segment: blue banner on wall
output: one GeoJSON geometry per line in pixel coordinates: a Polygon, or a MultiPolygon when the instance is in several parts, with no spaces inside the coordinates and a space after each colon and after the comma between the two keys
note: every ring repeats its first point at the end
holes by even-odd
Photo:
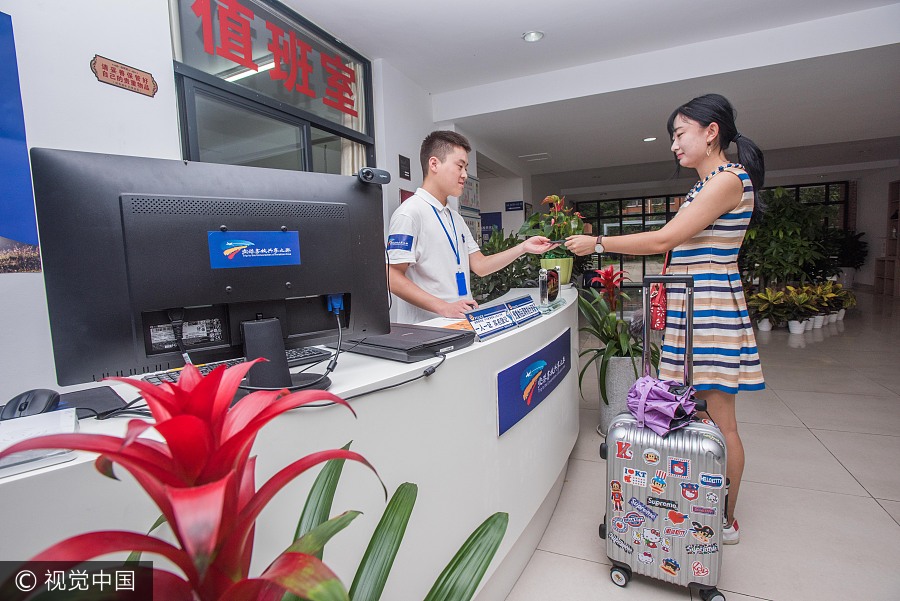
{"type": "Polygon", "coordinates": [[[299,233],[295,231],[209,231],[208,242],[211,268],[215,269],[293,265],[300,265],[299,233]]]}
{"type": "Polygon", "coordinates": [[[571,364],[571,330],[567,329],[564,333],[543,348],[498,374],[498,415],[499,435],[502,435],[522,419],[545,399],[568,374],[571,364]]]}
{"type": "Polygon", "coordinates": [[[14,38],[11,16],[0,12],[0,176],[3,182],[3,192],[0,196],[0,272],[11,272],[40,271],[37,231],[30,171],[14,38]]]}

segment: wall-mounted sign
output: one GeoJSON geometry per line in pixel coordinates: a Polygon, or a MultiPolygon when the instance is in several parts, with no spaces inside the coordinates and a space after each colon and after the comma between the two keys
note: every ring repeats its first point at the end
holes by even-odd
{"type": "Polygon", "coordinates": [[[401,155],[399,155],[399,171],[400,177],[407,180],[411,180],[411,166],[409,158],[401,155]]]}
{"type": "Polygon", "coordinates": [[[181,61],[190,66],[225,80],[251,89],[271,99],[297,107],[356,131],[365,132],[365,64],[276,8],[271,3],[260,0],[179,0],[181,61]]]}
{"type": "Polygon", "coordinates": [[[134,68],[96,54],[90,63],[90,68],[99,81],[105,83],[141,94],[152,97],[158,92],[158,85],[151,73],[134,68]]]}
{"type": "Polygon", "coordinates": [[[409,198],[414,195],[414,192],[406,190],[405,190],[401,188],[399,191],[400,199],[401,204],[403,202],[409,198]]]}
{"type": "Polygon", "coordinates": [[[512,201],[505,203],[505,211],[509,212],[514,211],[522,211],[524,207],[523,201],[512,201]]]}
{"type": "Polygon", "coordinates": [[[462,193],[459,197],[459,205],[461,209],[466,209],[466,208],[480,211],[479,181],[476,177],[469,175],[464,184],[464,188],[462,193]]]}

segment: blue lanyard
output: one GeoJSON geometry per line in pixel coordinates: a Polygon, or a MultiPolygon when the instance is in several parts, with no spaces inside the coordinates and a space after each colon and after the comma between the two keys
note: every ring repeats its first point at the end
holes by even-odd
{"type": "MultiPolygon", "coordinates": [[[[461,264],[459,250],[450,236],[449,232],[435,207],[431,206],[432,209],[442,228],[455,255],[457,264],[459,267],[461,264]]],[[[450,215],[454,233],[454,239],[456,239],[457,233],[455,226],[455,222],[451,213],[450,215]]]]}

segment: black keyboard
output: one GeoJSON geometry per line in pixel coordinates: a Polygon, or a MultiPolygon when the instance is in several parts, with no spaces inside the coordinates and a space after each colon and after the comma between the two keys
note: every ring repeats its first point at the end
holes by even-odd
{"type": "MultiPolygon", "coordinates": [[[[328,351],[313,347],[300,347],[298,348],[286,349],[285,353],[289,367],[315,363],[329,359],[333,354],[328,351]]],[[[142,379],[153,384],[159,384],[163,382],[175,383],[178,379],[182,368],[146,375],[142,379]]],[[[218,367],[222,365],[230,367],[246,361],[242,358],[232,359],[201,364],[195,366],[201,374],[205,376],[218,367]]]]}

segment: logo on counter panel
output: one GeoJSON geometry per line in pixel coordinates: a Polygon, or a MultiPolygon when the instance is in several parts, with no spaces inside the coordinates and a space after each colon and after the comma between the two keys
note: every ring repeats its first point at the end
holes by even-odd
{"type": "Polygon", "coordinates": [[[542,348],[522,360],[498,373],[497,378],[498,410],[498,434],[502,435],[522,419],[550,395],[569,373],[571,361],[571,330],[567,329],[564,333],[542,348]]]}

